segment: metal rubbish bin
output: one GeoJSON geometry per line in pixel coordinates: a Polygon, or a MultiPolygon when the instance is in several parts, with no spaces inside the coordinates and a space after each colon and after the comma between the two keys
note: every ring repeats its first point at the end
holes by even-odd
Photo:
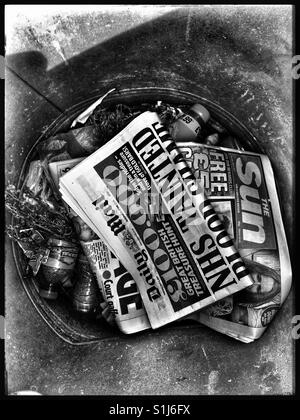
{"type": "MultiPolygon", "coordinates": [[[[66,297],[62,295],[56,302],[48,301],[39,296],[37,280],[25,274],[25,265],[24,256],[17,243],[12,243],[15,262],[21,282],[30,300],[42,318],[60,338],[72,344],[82,344],[96,342],[102,339],[121,334],[116,329],[112,329],[106,325],[105,321],[93,321],[85,319],[73,310],[70,303],[66,297]]],[[[238,120],[234,116],[217,104],[207,99],[189,92],[173,89],[141,86],[137,88],[124,89],[112,94],[104,100],[103,105],[111,105],[120,103],[131,104],[141,104],[147,102],[154,103],[158,100],[175,105],[183,105],[201,103],[209,110],[212,117],[218,121],[234,136],[240,140],[241,144],[246,150],[259,152],[263,152],[263,147],[251,132],[238,120]]],[[[57,133],[66,131],[70,128],[70,124],[78,114],[91,104],[97,98],[93,97],[69,108],[63,115],[52,122],[44,133],[39,136],[24,160],[18,180],[18,188],[23,184],[30,162],[36,158],[36,149],[41,141],[57,133]]],[[[187,323],[186,327],[193,328],[193,324],[187,323]]],[[[176,327],[177,330],[181,328],[179,323],[176,327]]]]}

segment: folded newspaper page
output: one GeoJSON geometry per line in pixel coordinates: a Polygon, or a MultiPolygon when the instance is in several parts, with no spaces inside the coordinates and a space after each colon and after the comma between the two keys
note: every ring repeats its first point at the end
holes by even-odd
{"type": "MultiPolygon", "coordinates": [[[[110,324],[116,324],[123,333],[128,334],[134,333],[151,328],[147,315],[142,302],[142,299],[136,284],[132,277],[117,258],[113,255],[101,239],[96,239],[90,240],[93,235],[90,229],[76,213],[74,214],[81,226],[80,235],[86,239],[80,241],[82,247],[97,281],[103,297],[107,303],[107,310],[105,309],[103,315],[110,324]]],[[[68,160],[49,163],[49,169],[57,189],[60,177],[67,173],[71,169],[84,159],[82,158],[78,158],[68,160]]]]}
{"type": "Polygon", "coordinates": [[[121,331],[126,334],[131,334],[151,328],[146,312],[143,305],[142,299],[136,284],[132,276],[121,263],[109,250],[103,241],[100,239],[86,243],[81,243],[93,270],[96,275],[99,284],[104,298],[108,304],[109,313],[115,321],[121,331]]]}
{"type": "Polygon", "coordinates": [[[65,201],[94,231],[108,246],[136,281],[152,328],[156,328],[192,313],[253,284],[253,280],[235,247],[207,198],[201,185],[197,184],[193,175],[169,134],[162,125],[156,113],[147,111],[140,115],[111,140],[60,178],[60,190],[65,201]]]}
{"type": "Polygon", "coordinates": [[[286,298],[291,286],[292,273],[289,255],[271,163],[267,156],[248,152],[193,143],[177,143],[179,148],[198,181],[205,189],[206,194],[210,199],[211,204],[221,219],[230,237],[234,239],[235,245],[239,251],[254,280],[254,284],[241,292],[226,298],[189,317],[194,319],[216,330],[245,342],[251,342],[261,336],[286,298]]]}

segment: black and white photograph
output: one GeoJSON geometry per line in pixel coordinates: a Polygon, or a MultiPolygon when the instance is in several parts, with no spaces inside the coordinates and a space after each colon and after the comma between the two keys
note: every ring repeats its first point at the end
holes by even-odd
{"type": "Polygon", "coordinates": [[[4,54],[1,58],[1,79],[4,89],[4,307],[0,331],[4,349],[4,398],[15,399],[58,397],[115,396],[103,409],[103,414],[141,417],[182,415],[188,418],[195,410],[188,397],[294,397],[296,392],[295,347],[300,334],[300,317],[296,312],[295,275],[296,182],[295,89],[300,77],[300,57],[295,48],[295,7],[291,4],[205,5],[105,4],[93,5],[7,4],[4,8],[4,54]],[[152,396],[144,403],[129,404],[117,398],[152,396]],[[156,404],[155,398],[168,396],[170,402],[156,404]]]}

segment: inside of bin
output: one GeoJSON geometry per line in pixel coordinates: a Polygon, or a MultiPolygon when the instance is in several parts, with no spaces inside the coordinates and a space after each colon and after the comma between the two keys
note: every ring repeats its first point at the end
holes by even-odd
{"type": "MultiPolygon", "coordinates": [[[[36,309],[51,329],[61,338],[71,344],[85,344],[116,337],[128,337],[119,331],[117,327],[112,327],[104,320],[91,318],[82,315],[74,310],[70,299],[67,295],[60,294],[57,300],[53,301],[46,300],[39,296],[37,278],[26,275],[25,271],[26,263],[24,255],[18,245],[13,243],[13,254],[20,279],[29,298],[36,309]]],[[[257,140],[242,123],[216,103],[207,99],[191,93],[173,89],[150,87],[132,89],[126,89],[115,91],[103,100],[103,106],[115,105],[119,103],[130,105],[138,105],[144,103],[155,103],[160,100],[171,105],[181,106],[197,103],[204,105],[209,111],[212,117],[226,128],[228,132],[238,139],[240,146],[249,151],[264,152],[257,140]]],[[[75,105],[66,111],[54,121],[49,123],[49,127],[37,140],[28,154],[25,160],[19,176],[18,187],[20,187],[24,181],[29,165],[32,160],[38,159],[37,146],[40,142],[58,133],[68,131],[72,122],[78,115],[99,98],[100,94],[75,105]]],[[[166,326],[154,332],[159,334],[168,329],[200,328],[194,321],[180,321],[166,326]]],[[[154,331],[148,330],[137,334],[148,334],[154,331]]]]}

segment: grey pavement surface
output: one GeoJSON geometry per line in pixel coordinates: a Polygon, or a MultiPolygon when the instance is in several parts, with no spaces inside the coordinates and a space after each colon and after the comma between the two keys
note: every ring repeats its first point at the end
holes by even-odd
{"type": "MultiPolygon", "coordinates": [[[[292,83],[290,73],[292,50],[292,10],[291,6],[275,7],[201,7],[156,7],[144,8],[129,7],[79,11],[60,11],[44,6],[35,14],[26,9],[6,9],[6,182],[15,182],[22,162],[31,146],[52,121],[74,104],[104,92],[116,84],[121,87],[155,86],[176,88],[204,96],[218,103],[242,121],[261,141],[272,161],[282,199],[284,221],[291,251],[293,247],[293,176],[292,83]]],[[[48,395],[113,394],[192,394],[196,395],[239,394],[292,394],[294,389],[294,347],[291,335],[291,320],[293,312],[293,294],[291,294],[267,331],[259,341],[248,345],[237,342],[203,326],[167,328],[157,333],[145,333],[135,337],[122,337],[118,334],[97,344],[74,347],[64,342],[53,333],[36,312],[21,286],[12,257],[9,240],[6,244],[6,363],[9,393],[29,388],[48,395]]]]}

